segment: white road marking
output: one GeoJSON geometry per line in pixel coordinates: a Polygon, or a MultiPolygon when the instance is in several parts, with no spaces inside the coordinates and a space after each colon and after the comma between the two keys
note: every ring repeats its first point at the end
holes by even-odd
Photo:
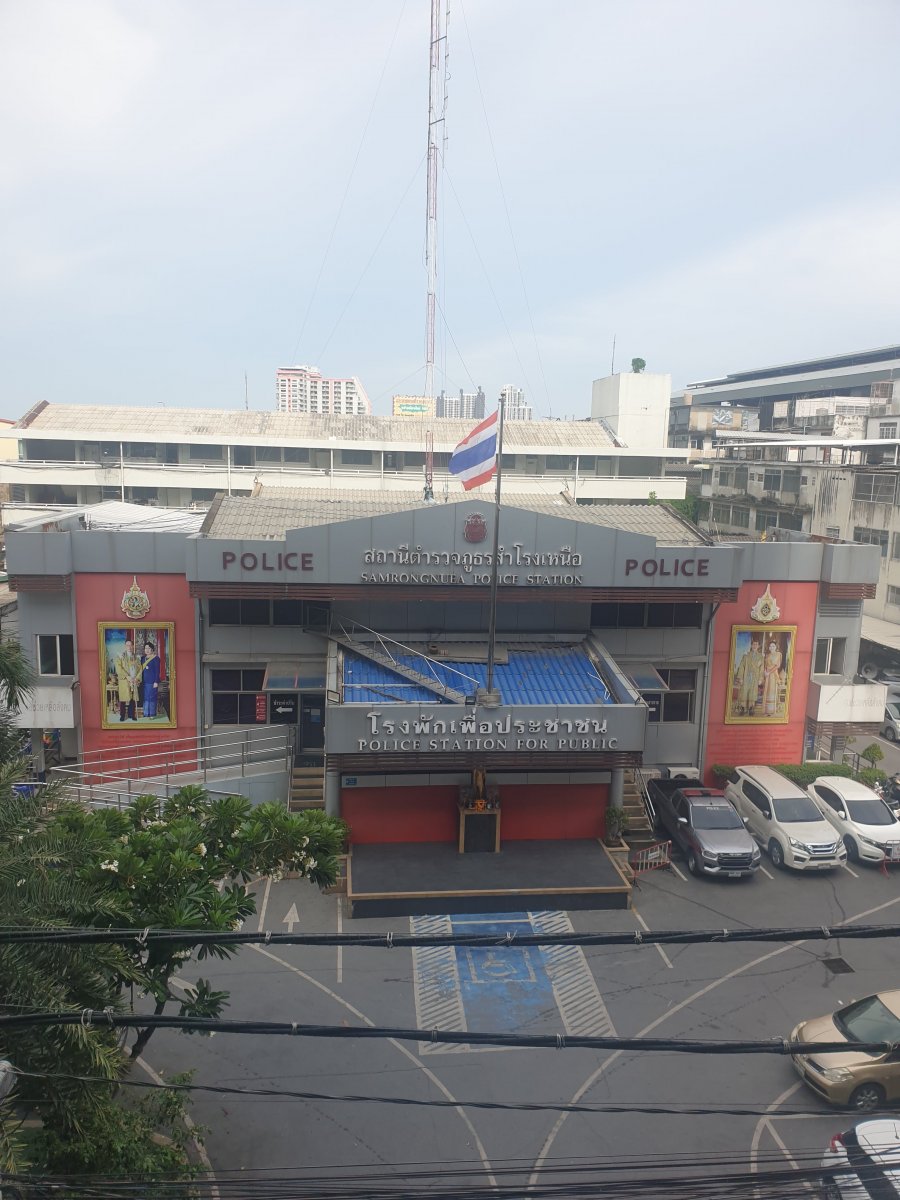
{"type": "MultiPolygon", "coordinates": [[[[192,1132],[192,1141],[198,1157],[206,1169],[210,1181],[209,1192],[213,1200],[221,1200],[220,1193],[215,1178],[211,1162],[203,1145],[193,1134],[196,1124],[186,1112],[181,1119],[188,1130],[192,1132]]],[[[135,1061],[157,1085],[162,1085],[166,1082],[140,1055],[135,1061]]]]}
{"type": "Polygon", "coordinates": [[[751,1142],[750,1159],[750,1170],[754,1175],[758,1170],[758,1162],[757,1158],[762,1134],[767,1127],[771,1129],[771,1123],[769,1117],[776,1109],[803,1086],[802,1080],[798,1080],[788,1088],[767,1107],[766,1114],[758,1120],[751,1142]]]}
{"type": "MultiPolygon", "coordinates": [[[[655,943],[655,947],[659,952],[665,964],[669,969],[673,969],[673,965],[662,946],[658,943],[655,943]]],[[[650,927],[632,904],[632,913],[645,931],[649,931],[650,927]]]]}
{"type": "MultiPolygon", "coordinates": [[[[540,948],[547,975],[550,980],[566,1033],[571,1036],[616,1036],[616,1031],[581,946],[546,946],[540,948]]],[[[533,930],[538,934],[569,934],[574,932],[570,918],[564,910],[529,913],[533,930]]]]}
{"type": "Polygon", "coordinates": [[[770,1120],[766,1117],[765,1125],[770,1135],[782,1151],[793,1170],[799,1170],[799,1167],[795,1159],[788,1149],[785,1143],[770,1120]]]}
{"type": "MultiPolygon", "coordinates": [[[[458,1105],[453,1095],[440,1079],[418,1059],[416,1055],[400,1042],[390,1037],[388,1042],[425,1074],[428,1079],[455,1106],[455,1110],[471,1134],[491,1187],[496,1188],[497,1182],[483,1144],[465,1109],[458,1105]]],[[[251,945],[251,949],[275,962],[280,966],[294,973],[327,995],[370,1027],[374,1027],[374,1022],[323,983],[261,946],[251,945]]]]}
{"type": "Polygon", "coordinates": [[[774,875],[761,864],[760,869],[763,874],[771,880],[774,880],[774,875]]]}
{"type": "MultiPolygon", "coordinates": [[[[336,930],[339,937],[343,933],[343,897],[339,894],[336,895],[337,907],[337,925],[336,930]]],[[[337,953],[336,970],[336,983],[342,983],[343,973],[343,946],[339,944],[336,949],[337,953]]]]}
{"type": "MultiPolygon", "coordinates": [[[[451,946],[413,947],[413,977],[415,1009],[419,1028],[465,1031],[467,1026],[462,997],[456,950],[451,946]]],[[[449,915],[416,916],[410,919],[410,930],[413,935],[450,937],[454,933],[449,915]]],[[[446,1044],[419,1042],[419,1054],[452,1053],[469,1052],[472,1048],[467,1044],[446,1044]]]]}
{"type": "Polygon", "coordinates": [[[282,923],[287,925],[289,933],[293,933],[294,925],[300,921],[300,917],[295,902],[290,907],[288,911],[282,919],[282,923]]]}
{"type": "Polygon", "coordinates": [[[849,867],[846,862],[841,864],[843,868],[855,878],[859,879],[859,875],[849,867]]]}
{"type": "Polygon", "coordinates": [[[684,882],[688,882],[686,877],[674,862],[670,862],[671,870],[684,882]]]}
{"type": "Polygon", "coordinates": [[[271,886],[271,877],[267,877],[265,885],[262,904],[259,915],[258,928],[257,932],[262,932],[264,924],[271,886]]]}
{"type": "MultiPolygon", "coordinates": [[[[804,945],[803,940],[786,944],[764,954],[712,981],[696,992],[674,1005],[638,1032],[635,1037],[646,1037],[667,1020],[724,984],[765,962],[804,945]]],[[[562,1112],[548,1135],[535,1162],[528,1186],[533,1188],[537,1185],[542,1167],[568,1115],[562,1112]]],[[[624,1051],[617,1050],[602,1062],[576,1091],[569,1104],[577,1104],[603,1074],[608,1067],[623,1055],[624,1051]]],[[[879,905],[859,913],[838,923],[833,928],[854,923],[900,903],[900,895],[879,905]]]]}

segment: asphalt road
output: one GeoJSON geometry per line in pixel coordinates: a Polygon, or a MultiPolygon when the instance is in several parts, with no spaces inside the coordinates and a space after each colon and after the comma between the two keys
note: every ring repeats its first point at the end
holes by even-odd
{"type": "MultiPolygon", "coordinates": [[[[900,771],[900,745],[879,737],[874,739],[881,748],[884,754],[884,758],[877,766],[890,775],[900,771]]],[[[857,739],[861,742],[865,739],[857,739]]]]}
{"type": "MultiPolygon", "coordinates": [[[[216,1171],[290,1170],[352,1181],[353,1174],[396,1177],[403,1171],[435,1172],[447,1184],[450,1170],[472,1172],[469,1185],[560,1178],[563,1167],[596,1179],[601,1166],[689,1170],[703,1155],[717,1155],[734,1170],[762,1170],[820,1159],[831,1135],[851,1123],[801,1086],[788,1058],[594,1052],[568,1048],[545,1050],[445,1048],[428,1043],[217,1036],[205,1039],[166,1032],[156,1033],[145,1055],[163,1075],[195,1066],[197,1082],[315,1091],[335,1099],[297,1100],[197,1094],[192,1115],[209,1129],[206,1146],[216,1171]],[[588,1114],[508,1108],[521,1104],[601,1106],[588,1114]],[[669,1115],[601,1111],[611,1105],[672,1107],[669,1115]],[[390,1099],[444,1102],[445,1107],[389,1104],[390,1099]],[[753,1108],[753,1116],[724,1115],[722,1106],[753,1108]],[[710,1115],[681,1115],[684,1105],[709,1107],[710,1115]]],[[[842,941],[838,936],[826,942],[781,945],[721,944],[660,949],[649,945],[570,952],[564,961],[526,948],[424,955],[407,949],[244,948],[231,962],[187,963],[182,977],[189,983],[201,974],[232,993],[227,1016],[356,1026],[364,1024],[562,1033],[583,1032],[707,1039],[785,1037],[799,1019],[832,1011],[855,997],[900,984],[900,949],[894,941],[842,941]],[[833,959],[844,959],[846,974],[833,971],[833,959]]],[[[565,928],[567,919],[578,931],[817,924],[838,931],[846,922],[900,922],[900,872],[887,877],[863,865],[814,876],[774,872],[764,857],[765,874],[749,881],[694,880],[680,870],[644,876],[632,911],[486,917],[486,928],[565,928]]],[[[293,917],[305,931],[409,932],[410,918],[348,922],[338,897],[325,897],[302,881],[258,885],[259,929],[284,930],[293,917]]],[[[436,919],[440,928],[469,929],[475,917],[436,919]]]]}

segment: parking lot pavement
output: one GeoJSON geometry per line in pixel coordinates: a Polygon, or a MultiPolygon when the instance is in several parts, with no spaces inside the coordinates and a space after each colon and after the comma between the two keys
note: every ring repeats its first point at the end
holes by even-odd
{"type": "MultiPolygon", "coordinates": [[[[900,923],[900,875],[862,868],[812,876],[779,872],[742,881],[691,878],[658,871],[641,878],[633,911],[514,914],[347,922],[340,896],[324,896],[304,881],[260,882],[254,929],[406,933],[425,920],[457,933],[483,928],[499,934],[526,929],[624,930],[812,925],[829,927],[835,938],[801,945],[719,942],[659,949],[647,944],[579,949],[556,956],[512,945],[471,952],[459,948],[430,955],[405,949],[246,947],[230,962],[188,963],[185,979],[201,974],[232,993],[228,1016],[334,1025],[482,1029],[527,1033],[587,1031],[680,1038],[783,1037],[800,1021],[900,980],[900,954],[894,942],[840,939],[845,922],[900,923]]],[[[491,1165],[510,1158],[521,1166],[523,1183],[534,1168],[551,1170],[560,1160],[604,1155],[646,1164],[648,1149],[674,1163],[715,1146],[749,1169],[820,1150],[847,1121],[797,1084],[790,1060],[773,1056],[697,1057],[669,1054],[512,1049],[485,1053],[435,1052],[432,1043],[243,1037],[185,1038],[166,1032],[153,1037],[147,1056],[156,1069],[180,1070],[192,1062],[203,1082],[270,1086],[329,1094],[334,1100],[259,1100],[197,1095],[194,1117],[212,1128],[207,1145],[213,1162],[225,1167],[345,1163],[391,1171],[404,1162],[466,1161],[491,1178],[491,1165]],[[671,1113],[567,1113],[557,1108],[523,1111],[504,1105],[561,1105],[671,1106],[671,1113]],[[719,1115],[719,1107],[738,1104],[754,1109],[754,1116],[719,1115]],[[442,1107],[389,1105],[389,1098],[438,1102],[442,1107]],[[678,1115],[687,1103],[713,1110],[703,1117],[678,1115]],[[465,1107],[472,1100],[499,1108],[465,1107]]]]}

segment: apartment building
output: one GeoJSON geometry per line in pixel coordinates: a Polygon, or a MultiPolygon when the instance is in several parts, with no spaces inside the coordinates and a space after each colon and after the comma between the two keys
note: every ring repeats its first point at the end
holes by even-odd
{"type": "Polygon", "coordinates": [[[533,419],[533,408],[526,403],[524,390],[513,385],[504,385],[500,391],[500,399],[504,404],[505,421],[529,421],[533,419]]]}
{"type": "Polygon", "coordinates": [[[371,413],[370,401],[358,377],[340,378],[324,377],[317,367],[301,365],[289,368],[281,368],[276,371],[276,406],[278,411],[303,415],[342,415],[349,416],[371,413]]]}
{"type": "Polygon", "coordinates": [[[443,390],[436,399],[436,415],[440,418],[471,421],[484,419],[486,405],[485,394],[480,386],[475,392],[466,392],[460,389],[458,397],[446,395],[443,390]]]}

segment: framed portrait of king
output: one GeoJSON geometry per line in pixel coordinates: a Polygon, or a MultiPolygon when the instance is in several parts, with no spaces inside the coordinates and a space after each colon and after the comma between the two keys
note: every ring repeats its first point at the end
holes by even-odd
{"type": "Polygon", "coordinates": [[[789,717],[789,706],[797,626],[732,626],[731,647],[726,695],[725,720],[726,724],[787,724],[789,717]]]}
{"type": "Polygon", "coordinates": [[[175,689],[174,625],[170,622],[99,622],[98,626],[101,697],[101,727],[107,729],[176,728],[175,689]]]}

